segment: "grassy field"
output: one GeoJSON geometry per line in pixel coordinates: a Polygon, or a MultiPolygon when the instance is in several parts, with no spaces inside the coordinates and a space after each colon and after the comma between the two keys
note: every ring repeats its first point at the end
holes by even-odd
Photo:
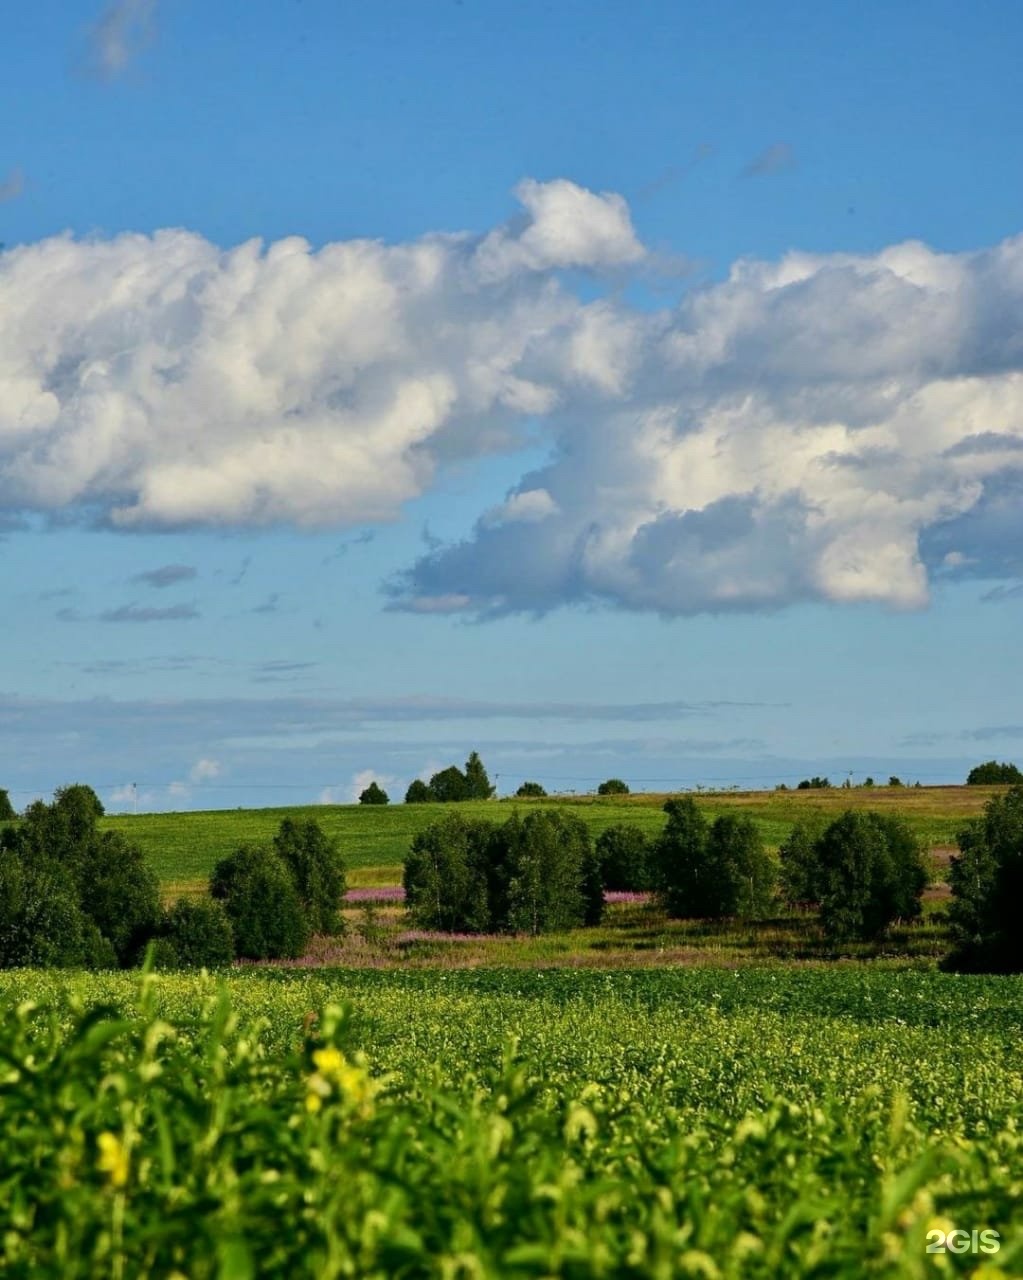
{"type": "MultiPolygon", "coordinates": [[[[143,849],[169,894],[200,892],[215,862],[242,843],[269,841],[284,817],[315,818],[329,834],[338,836],[350,870],[351,885],[396,884],[412,837],[451,806],[397,804],[388,806],[316,806],[251,810],[247,809],[115,816],[102,820],[105,827],[118,830],[143,849]]],[[[975,787],[883,788],[706,794],[696,798],[709,817],[738,809],[754,818],[769,846],[776,847],[798,819],[816,811],[835,816],[848,807],[881,809],[903,815],[931,848],[950,845],[963,822],[978,815],[989,798],[1002,788],[975,787]]],[[[543,800],[508,800],[464,803],[454,807],[466,815],[502,820],[515,810],[541,805],[569,808],[587,824],[594,836],[614,823],[632,823],[654,835],[665,821],[661,809],[668,795],[648,794],[617,798],[560,797],[543,800]]]]}
{"type": "Polygon", "coordinates": [[[1023,1092],[1018,1047],[1023,1018],[1023,981],[858,969],[811,970],[717,969],[592,972],[557,970],[241,972],[228,978],[166,974],[141,987],[137,975],[15,971],[0,975],[0,1100],[4,1114],[5,1177],[0,1180],[0,1271],[55,1280],[188,1276],[190,1280],[254,1280],[254,1276],[541,1280],[778,1280],[919,1280],[951,1274],[1002,1280],[1023,1265],[1023,1092]],[[927,1243],[954,1231],[991,1233],[992,1250],[929,1254],[927,1243]]]}

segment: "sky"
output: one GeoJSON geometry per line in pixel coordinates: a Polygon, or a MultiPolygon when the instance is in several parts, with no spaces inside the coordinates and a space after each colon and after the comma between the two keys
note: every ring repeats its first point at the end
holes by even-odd
{"type": "Polygon", "coordinates": [[[0,780],[18,807],[72,780],[91,782],[113,812],[351,801],[374,776],[398,800],[410,782],[479,750],[502,795],[530,778],[555,791],[584,791],[615,775],[639,790],[792,784],[807,775],[956,782],[979,760],[1023,758],[1019,632],[1023,609],[1023,105],[1018,73],[1023,10],[1009,0],[829,3],[413,0],[39,0],[6,13],[0,100],[0,680],[0,780]]]}

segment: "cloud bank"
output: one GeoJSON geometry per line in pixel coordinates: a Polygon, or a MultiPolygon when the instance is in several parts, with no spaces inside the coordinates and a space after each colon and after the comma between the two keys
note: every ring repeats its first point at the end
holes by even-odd
{"type": "Polygon", "coordinates": [[[789,254],[778,262],[738,261],[724,280],[691,289],[678,306],[655,312],[631,308],[616,291],[623,272],[660,269],[638,240],[623,198],[561,181],[520,183],[518,217],[482,235],[434,234],[396,246],[361,239],[313,249],[299,238],[224,250],[185,230],[84,241],[62,236],[0,254],[0,514],[57,513],[121,528],[368,525],[397,519],[404,504],[431,489],[444,463],[517,448],[527,420],[545,431],[552,458],[481,515],[465,542],[432,548],[389,589],[393,607],[488,616],[590,603],[671,614],[780,607],[802,599],[923,606],[934,575],[1011,578],[1023,569],[1023,237],[975,253],[941,254],[913,241],[867,256],[789,254]]]}

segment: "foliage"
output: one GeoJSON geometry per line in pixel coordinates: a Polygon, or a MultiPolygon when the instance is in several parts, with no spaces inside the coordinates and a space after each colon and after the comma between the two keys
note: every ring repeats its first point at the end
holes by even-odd
{"type": "Polygon", "coordinates": [[[533,781],[524,781],[515,792],[516,798],[542,798],[547,796],[546,790],[540,783],[533,781]]]}
{"type": "Polygon", "coordinates": [[[205,899],[195,900],[179,899],[166,914],[160,939],[169,947],[173,963],[166,967],[199,968],[215,969],[230,965],[234,957],[234,945],[231,923],[221,901],[205,899]]]}
{"type": "Polygon", "coordinates": [[[824,789],[830,789],[832,785],[829,778],[815,775],[811,778],[801,780],[797,785],[797,790],[824,789]]]}
{"type": "Polygon", "coordinates": [[[157,876],[146,863],[140,850],[129,844],[119,832],[104,832],[93,836],[87,843],[83,857],[80,887],[82,909],[113,947],[119,963],[125,965],[137,962],[146,942],[157,930],[160,919],[160,897],[157,876]]]}
{"type": "Polygon", "coordinates": [[[765,850],[755,823],[743,815],[721,814],[710,827],[690,797],[667,802],[668,823],[654,850],[658,883],[668,914],[679,917],[717,918],[736,915],[751,919],[766,914],[771,903],[776,873],[774,863],[765,850]]]}
{"type": "Polygon", "coordinates": [[[12,821],[16,819],[17,815],[6,789],[0,788],[0,822],[12,821]]]}
{"type": "Polygon", "coordinates": [[[415,837],[403,869],[403,883],[406,893],[406,905],[411,918],[422,928],[450,931],[485,932],[491,924],[488,884],[489,852],[495,829],[493,824],[479,820],[471,821],[456,812],[444,816],[415,837]]]}
{"type": "Polygon", "coordinates": [[[959,967],[1014,971],[1023,970],[1023,936],[1019,931],[1018,910],[1023,897],[1023,786],[1017,784],[1004,795],[990,799],[982,818],[968,825],[958,836],[960,855],[952,860],[949,877],[954,899],[949,912],[956,948],[951,963],[959,967]]]}
{"type": "Polygon", "coordinates": [[[285,818],[273,840],[274,850],[289,871],[303,908],[310,933],[337,936],[344,932],[344,923],[340,910],[346,889],[346,870],[337,839],[328,838],[317,821],[285,818]]]}
{"type": "Polygon", "coordinates": [[[783,900],[790,905],[805,905],[817,902],[820,889],[818,873],[818,858],[816,846],[825,826],[823,818],[818,815],[796,824],[779,847],[779,885],[783,900]]]}
{"type": "Polygon", "coordinates": [[[465,774],[456,766],[452,765],[432,775],[429,782],[429,790],[431,799],[443,803],[463,801],[469,798],[465,774]]]}
{"type": "Polygon", "coordinates": [[[628,786],[623,780],[616,778],[610,778],[599,784],[597,790],[597,795],[606,796],[627,795],[631,792],[628,786]]]}
{"type": "Polygon", "coordinates": [[[465,788],[465,799],[472,800],[485,800],[490,798],[494,795],[495,789],[490,782],[487,772],[477,752],[473,750],[469,756],[464,769],[465,788]]]}
{"type": "Polygon", "coordinates": [[[711,887],[704,884],[707,875],[704,865],[708,822],[690,795],[665,802],[666,824],[653,849],[654,880],[668,914],[675,917],[705,914],[704,907],[709,907],[711,887]]]}
{"type": "Polygon", "coordinates": [[[920,914],[920,897],[928,880],[919,843],[907,826],[898,819],[871,812],[848,811],[826,828],[814,846],[817,856],[817,882],[814,896],[821,906],[821,923],[827,938],[834,940],[876,938],[896,919],[910,919],[920,914]]]}
{"type": "Polygon", "coordinates": [[[365,805],[385,805],[389,803],[389,798],[386,792],[379,785],[374,779],[359,795],[359,803],[365,805]]]}
{"type": "Polygon", "coordinates": [[[1023,774],[1017,766],[1013,763],[992,760],[971,768],[966,781],[968,785],[1015,784],[1023,784],[1023,774]]]}
{"type": "Polygon", "coordinates": [[[654,887],[651,844],[644,832],[635,826],[618,824],[604,830],[597,838],[595,847],[604,888],[613,891],[648,891],[654,887]]]}
{"type": "Polygon", "coordinates": [[[141,990],[121,976],[7,975],[0,1030],[5,1177],[0,1182],[0,1270],[48,1280],[93,1276],[238,1280],[242,1277],[522,1277],[756,1280],[919,1280],[938,1274],[1016,1275],[1023,1260],[1017,1038],[1023,1005],[1019,985],[936,974],[690,970],[614,974],[346,974],[338,981],[302,975],[234,980],[224,988],[198,975],[149,977],[141,990]],[[993,1257],[926,1254],[928,1232],[936,1228],[997,1229],[1001,1248],[993,1257]]]}
{"type": "Polygon", "coordinates": [[[309,937],[309,924],[291,872],[276,851],[258,846],[243,846],[216,865],[209,883],[212,897],[222,902],[231,925],[236,953],[239,957],[254,959],[295,958],[302,954],[309,937]]]}
{"type": "Polygon", "coordinates": [[[404,804],[419,804],[433,801],[434,797],[428,784],[420,779],[414,779],[409,786],[404,797],[404,804]]]}

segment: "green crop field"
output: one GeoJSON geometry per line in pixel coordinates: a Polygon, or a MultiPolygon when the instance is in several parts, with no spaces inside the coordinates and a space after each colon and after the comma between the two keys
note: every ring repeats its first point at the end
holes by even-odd
{"type": "Polygon", "coordinates": [[[515,1277],[732,1278],[1010,1276],[1023,1271],[1023,981],[846,968],[816,971],[777,970],[374,972],[242,972],[224,984],[231,1012],[212,977],[119,975],[10,972],[0,976],[0,1109],[4,1123],[0,1255],[5,1275],[246,1280],[251,1277],[515,1277]],[[968,1251],[926,1252],[947,1239],[968,1251]]]}
{"type": "MultiPolygon", "coordinates": [[[[278,809],[214,811],[115,816],[102,820],[105,827],[119,830],[142,848],[170,892],[198,892],[216,861],[243,843],[269,841],[284,817],[316,818],[329,834],[338,836],[355,884],[395,883],[413,835],[452,806],[398,804],[389,806],[313,806],[278,809]]],[[[720,793],[697,798],[710,817],[736,807],[755,819],[769,845],[776,846],[801,816],[817,811],[834,816],[849,807],[870,807],[904,815],[921,837],[931,846],[949,845],[965,820],[978,815],[997,787],[949,787],[945,788],[861,788],[808,792],[720,793]]],[[[560,797],[537,801],[506,800],[466,802],[453,807],[466,814],[502,820],[515,808],[523,810],[538,804],[569,807],[585,821],[594,835],[616,822],[632,823],[653,834],[663,825],[662,807],[667,795],[640,795],[620,798],[560,797]]]]}

